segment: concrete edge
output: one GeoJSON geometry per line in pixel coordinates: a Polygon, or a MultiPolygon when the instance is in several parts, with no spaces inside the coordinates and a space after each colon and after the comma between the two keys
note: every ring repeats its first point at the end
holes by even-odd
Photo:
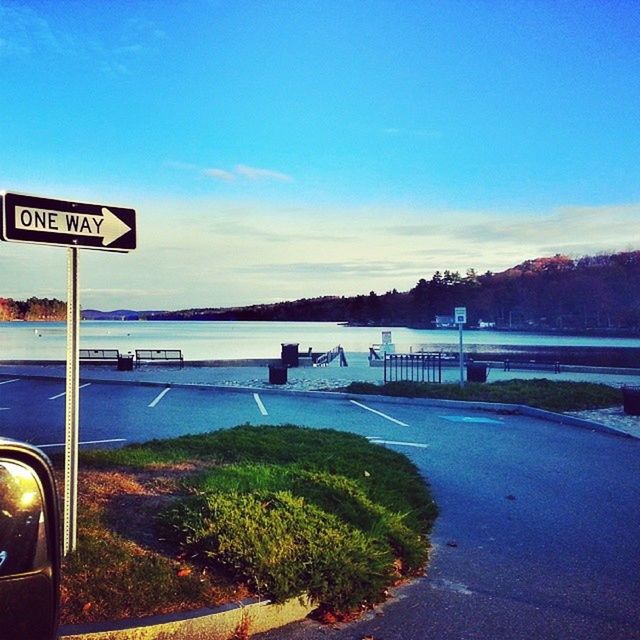
{"type": "Polygon", "coordinates": [[[66,360],[32,360],[14,359],[12,360],[4,360],[0,361],[0,365],[7,366],[31,366],[66,365],[66,360]]]}
{"type": "MultiPolygon", "coordinates": [[[[144,366],[156,367],[167,366],[187,366],[200,368],[253,367],[264,367],[281,364],[281,358],[273,358],[206,359],[186,360],[174,362],[170,360],[144,361],[144,366]]],[[[588,373],[614,375],[640,375],[640,367],[605,367],[585,365],[570,365],[564,364],[560,366],[562,372],[577,373],[588,373]]],[[[15,366],[29,366],[66,365],[66,360],[14,359],[0,361],[0,365],[15,366]]],[[[543,373],[555,372],[551,363],[546,366],[540,363],[534,364],[521,363],[512,365],[511,370],[516,371],[537,370],[543,373]]],[[[503,361],[476,360],[474,364],[484,364],[490,369],[500,369],[503,365],[503,361]]],[[[114,366],[114,362],[86,362],[85,365],[99,367],[114,366]]],[[[446,368],[457,368],[459,363],[451,361],[443,361],[442,366],[446,368]]],[[[378,367],[383,367],[384,360],[369,361],[369,366],[378,367]]],[[[303,368],[311,364],[305,356],[300,356],[300,366],[303,368]]]]}
{"type": "MultiPolygon", "coordinates": [[[[361,394],[333,391],[314,391],[291,389],[259,387],[248,387],[233,385],[219,385],[204,383],[191,383],[164,381],[120,379],[82,378],[82,380],[103,384],[125,385],[134,384],[139,386],[166,387],[192,389],[206,389],[242,393],[250,392],[271,395],[285,395],[294,394],[300,397],[334,398],[354,399],[362,401],[372,397],[378,402],[389,404],[401,404],[417,406],[432,406],[446,408],[472,409],[500,413],[514,413],[547,420],[552,422],[626,438],[639,439],[633,434],[587,419],[519,404],[482,402],[476,401],[447,400],[431,398],[409,398],[405,397],[368,394],[361,394]]],[[[64,375],[44,375],[10,374],[14,377],[47,380],[55,380],[64,379],[64,375]]],[[[4,374],[0,370],[0,377],[4,374]]]]}
{"type": "Polygon", "coordinates": [[[60,629],[59,640],[228,640],[241,630],[245,630],[251,634],[265,632],[306,618],[316,607],[305,595],[289,600],[281,604],[274,604],[268,600],[262,601],[251,600],[223,606],[217,610],[205,609],[196,611],[126,620],[117,622],[67,626],[60,629]]]}
{"type": "MultiPolygon", "coordinates": [[[[165,366],[221,367],[263,367],[281,364],[281,358],[239,358],[223,360],[219,359],[180,360],[144,360],[143,366],[159,367],[165,366]]],[[[66,365],[66,360],[17,359],[0,361],[0,365],[15,366],[33,366],[66,365]]],[[[81,363],[86,366],[103,367],[114,367],[116,361],[94,361],[86,360],[81,363]]],[[[122,353],[123,356],[132,355],[122,353]]]]}

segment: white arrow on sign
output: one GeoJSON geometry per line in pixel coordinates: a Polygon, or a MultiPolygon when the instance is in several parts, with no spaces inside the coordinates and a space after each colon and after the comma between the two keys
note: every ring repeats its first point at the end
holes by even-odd
{"type": "Polygon", "coordinates": [[[101,208],[102,216],[91,214],[65,212],[47,209],[46,210],[22,207],[17,207],[15,211],[15,228],[24,230],[63,233],[86,237],[102,237],[102,246],[108,246],[132,229],[106,207],[101,208]]]}

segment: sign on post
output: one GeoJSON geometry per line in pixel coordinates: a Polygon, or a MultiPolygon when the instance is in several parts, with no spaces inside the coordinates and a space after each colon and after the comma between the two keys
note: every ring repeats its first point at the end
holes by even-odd
{"type": "Polygon", "coordinates": [[[395,346],[392,340],[392,331],[382,331],[381,334],[382,338],[382,342],[380,346],[380,352],[383,356],[387,354],[395,353],[395,346]]]}
{"type": "Polygon", "coordinates": [[[458,326],[459,332],[459,382],[461,389],[464,385],[464,360],[463,337],[463,326],[467,321],[467,311],[466,307],[456,307],[454,310],[454,318],[455,322],[458,326]]]}
{"type": "Polygon", "coordinates": [[[107,205],[74,202],[14,193],[3,193],[2,198],[2,222],[0,230],[0,237],[6,241],[125,252],[136,248],[136,239],[135,210],[107,205]]]}
{"type": "Polygon", "coordinates": [[[11,242],[64,246],[68,250],[66,401],[65,424],[65,463],[63,545],[65,555],[76,549],[77,535],[78,446],[79,438],[79,337],[80,315],[78,266],[78,252],[80,248],[119,252],[127,252],[136,248],[136,210],[108,205],[83,203],[22,194],[2,192],[0,196],[0,240],[11,242]]]}

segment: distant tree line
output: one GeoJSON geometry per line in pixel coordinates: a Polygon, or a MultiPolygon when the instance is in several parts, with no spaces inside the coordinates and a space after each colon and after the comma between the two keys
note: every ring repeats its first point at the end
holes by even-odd
{"type": "Polygon", "coordinates": [[[64,321],[66,318],[66,303],[56,299],[41,298],[32,297],[27,300],[15,300],[11,298],[0,298],[0,321],[22,320],[31,321],[64,321]]]}
{"type": "MultiPolygon", "coordinates": [[[[139,312],[140,319],[150,320],[209,320],[320,321],[343,322],[356,325],[403,326],[418,328],[433,328],[436,315],[452,315],[455,306],[466,306],[468,311],[468,326],[476,326],[479,322],[494,323],[497,329],[549,331],[619,331],[640,333],[640,250],[572,259],[561,255],[530,260],[500,273],[487,272],[481,275],[469,268],[463,276],[457,271],[437,271],[429,280],[422,278],[408,292],[399,292],[395,289],[380,295],[372,291],[367,295],[308,298],[287,302],[230,308],[201,308],[167,312],[139,312]]],[[[33,297],[23,301],[0,297],[0,320],[63,321],[66,317],[66,303],[59,300],[33,297]]],[[[131,317],[138,312],[122,311],[117,317],[131,317]]]]}
{"type": "Polygon", "coordinates": [[[271,304],[232,308],[204,308],[152,314],[148,320],[246,320],[323,321],[345,322],[357,325],[381,325],[432,328],[436,315],[452,315],[455,306],[467,306],[469,327],[481,322],[494,323],[497,329],[582,331],[603,330],[640,331],[640,250],[606,255],[588,256],[576,259],[561,255],[531,260],[500,273],[487,272],[481,275],[469,268],[463,277],[458,271],[437,271],[429,280],[421,278],[409,292],[392,291],[379,295],[372,291],[367,295],[348,297],[329,296],[271,304]]]}

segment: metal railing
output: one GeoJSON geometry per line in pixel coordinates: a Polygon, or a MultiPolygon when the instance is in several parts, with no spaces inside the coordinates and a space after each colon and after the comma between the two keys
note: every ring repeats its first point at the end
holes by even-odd
{"type": "Polygon", "coordinates": [[[338,357],[340,358],[340,366],[348,366],[343,347],[340,344],[329,351],[319,356],[315,362],[317,366],[327,365],[331,362],[338,357]]]}
{"type": "Polygon", "coordinates": [[[384,382],[403,381],[442,383],[442,353],[411,353],[409,354],[385,354],[384,361],[384,382]]]}

